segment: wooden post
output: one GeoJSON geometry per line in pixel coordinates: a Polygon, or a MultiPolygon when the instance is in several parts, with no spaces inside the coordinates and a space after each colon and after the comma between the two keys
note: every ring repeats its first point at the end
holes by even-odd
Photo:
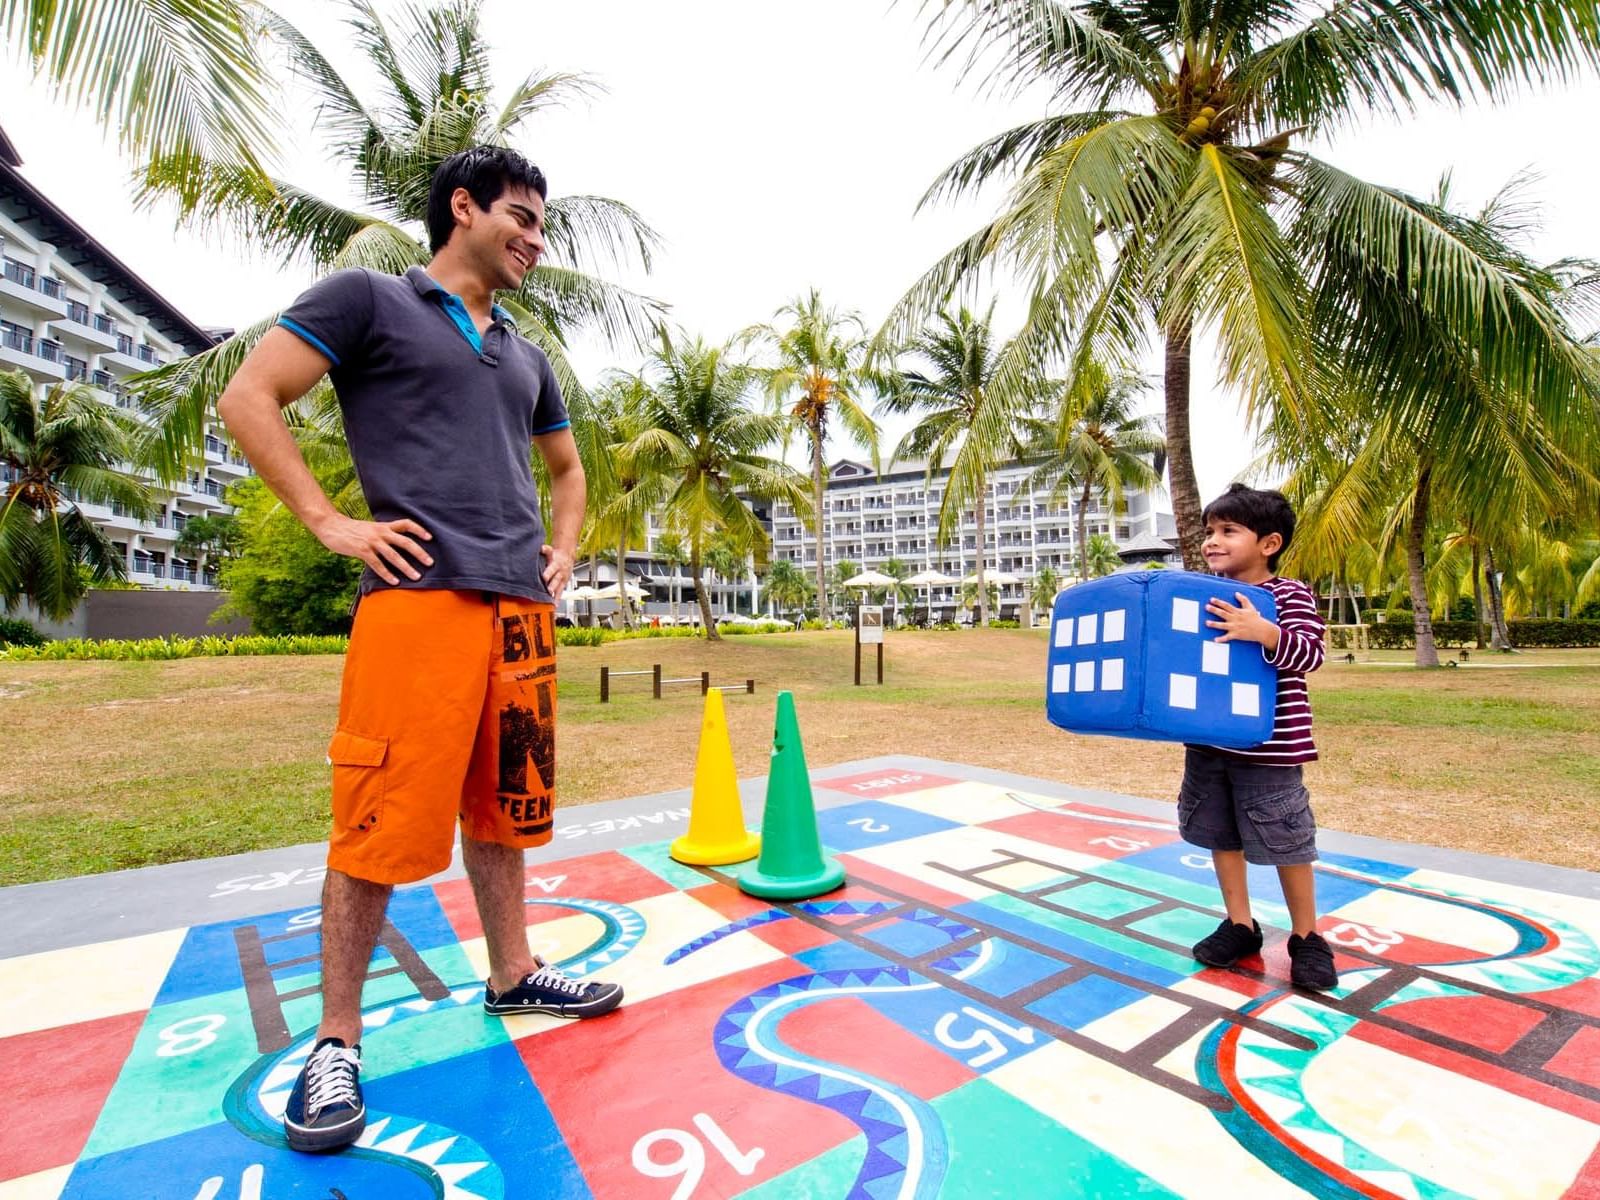
{"type": "Polygon", "coordinates": [[[747,694],[754,695],[755,681],[752,677],[746,680],[746,688],[747,694]]]}
{"type": "Polygon", "coordinates": [[[882,685],[884,681],[884,676],[883,672],[884,664],[884,644],[880,641],[877,645],[877,681],[878,685],[882,685]]]}
{"type": "Polygon", "coordinates": [[[600,702],[605,703],[609,702],[609,685],[610,681],[609,677],[610,673],[608,667],[602,666],[600,669],[600,702]]]}
{"type": "Polygon", "coordinates": [[[710,687],[710,671],[702,671],[701,676],[701,689],[703,698],[708,694],[710,687]]]}
{"type": "Polygon", "coordinates": [[[652,669],[653,693],[653,699],[658,700],[662,698],[662,666],[658,663],[653,665],[652,669]]]}
{"type": "Polygon", "coordinates": [[[854,682],[856,686],[861,686],[861,646],[858,633],[854,653],[854,682]]]}

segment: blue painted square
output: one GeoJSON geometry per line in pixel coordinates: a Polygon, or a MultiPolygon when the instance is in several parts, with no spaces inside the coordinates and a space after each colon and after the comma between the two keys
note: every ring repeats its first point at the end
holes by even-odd
{"type": "MultiPolygon", "coordinates": [[[[1002,938],[993,938],[988,941],[989,957],[978,971],[963,977],[967,983],[997,997],[1008,996],[1066,968],[1069,964],[1033,951],[1002,938]]],[[[952,974],[962,969],[966,961],[956,964],[945,961],[935,965],[933,969],[952,974]]]]}
{"type": "MultiPolygon", "coordinates": [[[[549,1110],[514,1045],[508,1042],[465,1054],[435,1064],[376,1079],[365,1090],[369,1109],[426,1119],[430,1124],[461,1132],[477,1143],[499,1170],[504,1182],[504,1195],[535,1200],[578,1200],[592,1195],[553,1115],[549,1110]]],[[[461,1161],[466,1157],[459,1146],[451,1150],[451,1160],[461,1161]]],[[[475,1176],[468,1176],[458,1185],[471,1190],[475,1176]]]]}
{"type": "Polygon", "coordinates": [[[858,970],[864,968],[887,968],[892,965],[889,961],[865,949],[848,942],[835,941],[797,953],[791,956],[817,972],[841,970],[858,970]]]}
{"type": "MultiPolygon", "coordinates": [[[[242,988],[243,980],[234,930],[254,924],[264,939],[302,929],[304,935],[263,946],[269,964],[320,952],[320,939],[314,906],[302,906],[256,917],[190,927],[154,1003],[158,1006],[242,988]]],[[[454,944],[458,940],[431,887],[425,885],[395,890],[387,911],[388,918],[418,952],[454,944]]],[[[315,971],[315,964],[306,964],[303,970],[315,971]]]]}
{"type": "Polygon", "coordinates": [[[949,944],[952,939],[947,932],[931,924],[905,920],[897,920],[885,925],[861,931],[862,935],[907,957],[914,957],[949,944]]]}
{"type": "Polygon", "coordinates": [[[1091,976],[1072,983],[1028,1005],[1028,1010],[1068,1028],[1080,1029],[1098,1019],[1144,998],[1148,993],[1100,976],[1091,976]]]}
{"type": "MultiPolygon", "coordinates": [[[[1357,856],[1331,853],[1318,852],[1320,861],[1328,865],[1342,867],[1361,872],[1385,880],[1398,882],[1409,879],[1416,871],[1415,867],[1357,856]]],[[[1319,892],[1322,885],[1319,875],[1319,892]]]]}
{"type": "Polygon", "coordinates": [[[1268,621],[1276,618],[1275,601],[1268,590],[1193,571],[1125,572],[1065,589],[1055,600],[1047,658],[1046,709],[1051,723],[1076,732],[1243,747],[1258,745],[1270,738],[1275,716],[1277,671],[1266,663],[1261,647],[1252,643],[1219,643],[1207,624],[1206,603],[1217,597],[1236,604],[1236,593],[1244,593],[1268,621]]]}
{"type": "Polygon", "coordinates": [[[913,974],[911,987],[889,987],[861,992],[860,999],[918,1039],[981,1074],[998,1068],[1047,1044],[1049,1039],[1040,1031],[1018,1023],[1009,1016],[939,987],[917,987],[923,978],[913,974]]]}
{"type": "MultiPolygon", "coordinates": [[[[955,911],[981,924],[1006,930],[1020,937],[1048,945],[1064,957],[1103,967],[1131,977],[1162,986],[1170,986],[1188,977],[1189,972],[1181,973],[1175,969],[1168,969],[1130,954],[1124,954],[1059,927],[1059,923],[1068,923],[1071,919],[1041,912],[1036,919],[984,901],[973,901],[960,906],[955,911]]],[[[1202,968],[1198,964],[1192,964],[1194,972],[1202,968]]]]}
{"type": "Polygon", "coordinates": [[[364,1154],[308,1155],[291,1152],[286,1145],[260,1142],[227,1124],[217,1124],[115,1153],[80,1161],[73,1169],[60,1200],[105,1200],[113,1196],[144,1200],[196,1200],[197,1196],[214,1195],[220,1200],[236,1200],[240,1197],[294,1198],[298,1200],[330,1200],[336,1188],[352,1199],[382,1196],[386,1200],[433,1200],[439,1194],[428,1179],[402,1166],[364,1154]]]}
{"type": "Polygon", "coordinates": [[[910,809],[874,800],[834,808],[824,809],[816,813],[823,843],[833,849],[846,852],[917,837],[957,827],[953,822],[910,809]]]}

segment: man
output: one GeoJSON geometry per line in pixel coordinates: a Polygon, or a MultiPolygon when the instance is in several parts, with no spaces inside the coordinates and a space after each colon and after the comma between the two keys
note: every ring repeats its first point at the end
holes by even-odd
{"type": "Polygon", "coordinates": [[[360,1085],[361,991],[392,887],[431,875],[449,865],[456,819],[491,963],[484,1004],[488,1013],[539,1012],[582,1018],[610,1011],[622,1000],[620,986],[574,980],[530,953],[525,924],[523,851],[552,837],[555,715],[554,604],[570,579],[585,503],[585,482],[563,401],[546,356],[516,333],[492,293],[517,288],[542,256],[546,179],[514,151],[481,146],[446,159],[431,182],[427,219],[433,259],[399,277],[358,269],[336,272],[299,297],[247,358],[217,404],[220,415],[264,482],[329,549],[365,562],[333,742],[333,821],[322,911],[322,1015],[316,1044],[293,1090],[284,1119],[289,1146],[308,1151],[336,1149],[357,1140],[366,1120],[360,1085]],[[349,444],[373,521],[355,520],[336,511],[311,475],[280,414],[328,373],[339,399],[349,444]],[[530,466],[530,440],[549,467],[553,514],[546,541],[530,466]]]}

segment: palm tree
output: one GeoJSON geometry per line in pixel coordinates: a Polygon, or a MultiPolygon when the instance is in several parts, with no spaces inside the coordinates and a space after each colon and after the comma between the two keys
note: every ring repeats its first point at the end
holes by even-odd
{"type": "MultiPolygon", "coordinates": [[[[510,145],[536,115],[594,92],[592,80],[572,74],[528,75],[497,103],[488,70],[488,49],[479,30],[478,0],[452,0],[435,8],[402,7],[392,30],[369,0],[346,0],[353,41],[376,81],[375,98],[364,100],[305,36],[265,10],[261,19],[319,98],[317,130],[331,158],[345,165],[361,196],[351,207],[300,186],[208,159],[200,164],[205,186],[195,200],[184,192],[195,165],[182,157],[156,159],[144,177],[142,200],[177,195],[184,220],[233,232],[289,263],[304,260],[321,272],[353,265],[397,274],[430,259],[426,238],[419,235],[432,175],[444,158],[479,144],[510,145]]],[[[496,296],[523,334],[547,352],[567,401],[586,470],[596,470],[599,447],[586,433],[586,396],[565,352],[566,337],[579,328],[638,342],[651,336],[661,306],[588,273],[597,264],[621,264],[636,258],[648,269],[656,234],[621,202],[593,195],[551,198],[546,209],[547,256],[516,291],[496,296]]],[[[171,470],[200,438],[206,409],[271,322],[273,315],[199,355],[164,366],[136,386],[136,393],[159,419],[164,464],[171,470]]]]}
{"type": "Polygon", "coordinates": [[[678,581],[680,568],[687,563],[687,553],[684,547],[683,540],[676,532],[666,531],[657,536],[653,555],[665,565],[672,574],[672,581],[669,590],[672,622],[676,624],[678,616],[678,604],[680,589],[678,581]]]}
{"type": "Polygon", "coordinates": [[[754,381],[752,369],[730,358],[726,347],[715,347],[663,330],[642,376],[650,388],[642,404],[643,428],[619,453],[635,460],[642,470],[670,478],[674,482],[664,504],[667,524],[688,539],[690,570],[708,639],[718,640],[703,577],[707,549],[718,534],[764,563],[769,537],[746,497],[786,503],[809,515],[810,501],[803,477],[783,463],[759,452],[781,440],[787,423],[782,416],[752,412],[744,401],[754,381]]]}
{"type": "MultiPolygon", "coordinates": [[[[1460,518],[1488,550],[1531,524],[1538,514],[1592,511],[1600,502],[1600,442],[1594,432],[1600,422],[1595,380],[1579,376],[1565,393],[1548,396],[1536,376],[1505,387],[1498,382],[1500,346],[1466,339],[1396,290],[1385,301],[1396,315],[1398,338],[1416,347],[1403,403],[1391,403],[1346,379],[1336,397],[1348,423],[1363,430],[1364,441],[1301,446],[1299,456],[1328,493],[1312,514],[1313,537],[1375,531],[1381,559],[1396,545],[1404,547],[1405,582],[1411,600],[1418,667],[1439,666],[1432,626],[1428,554],[1441,515],[1460,518]]],[[[1532,216],[1518,198],[1521,180],[1514,180],[1472,218],[1452,212],[1448,177],[1430,202],[1412,201],[1413,206],[1479,260],[1488,263],[1549,319],[1544,335],[1553,352],[1585,355],[1560,315],[1573,290],[1585,291],[1597,273],[1593,265],[1569,260],[1540,268],[1517,249],[1532,216]]],[[[1340,340],[1343,314],[1330,296],[1317,305],[1317,326],[1340,340]]],[[[1293,445],[1287,423],[1275,428],[1280,446],[1293,445]]],[[[1379,281],[1364,283],[1369,294],[1383,291],[1379,281]]]]}
{"type": "Polygon", "coordinates": [[[1090,537],[1084,550],[1085,578],[1099,578],[1111,573],[1122,566],[1122,560],[1114,542],[1109,536],[1102,534],[1095,534],[1090,537]]]}
{"type": "Polygon", "coordinates": [[[1078,489],[1076,540],[1078,545],[1080,582],[1089,578],[1087,507],[1096,490],[1105,498],[1113,514],[1125,510],[1125,488],[1152,489],[1160,484],[1160,465],[1165,453],[1166,440],[1153,430],[1153,418],[1133,415],[1134,401],[1144,382],[1132,375],[1112,376],[1100,368],[1080,371],[1074,387],[1062,389],[1055,421],[1030,448],[1045,458],[1030,482],[1051,488],[1050,499],[1059,503],[1070,489],[1078,489]]]}
{"type": "Polygon", "coordinates": [[[927,371],[902,370],[881,403],[894,414],[920,414],[920,420],[898,445],[893,457],[926,457],[928,481],[950,460],[950,470],[939,512],[938,539],[945,543],[960,525],[961,514],[969,504],[975,510],[977,597],[980,624],[988,625],[990,608],[989,591],[984,586],[988,476],[995,467],[1024,453],[1018,430],[1038,396],[1038,380],[1028,379],[1011,388],[994,387],[996,366],[1006,350],[994,348],[991,327],[993,303],[980,318],[964,307],[954,314],[943,312],[909,344],[909,353],[926,361],[927,371]]]}
{"type": "Polygon", "coordinates": [[[780,616],[784,610],[799,610],[803,617],[804,607],[812,592],[812,585],[803,570],[793,562],[785,559],[775,559],[769,565],[765,581],[765,588],[769,601],[780,616]]]}
{"type": "Polygon", "coordinates": [[[596,470],[588,476],[588,498],[590,518],[579,550],[594,553],[601,545],[615,554],[619,607],[626,628],[634,628],[633,606],[627,594],[626,566],[628,546],[644,543],[649,515],[658,508],[669,486],[663,476],[646,471],[639,461],[618,451],[642,431],[649,387],[640,377],[617,373],[608,378],[592,398],[590,416],[594,435],[606,445],[609,452],[599,456],[596,470]]]}
{"type": "Polygon", "coordinates": [[[129,459],[135,425],[127,415],[99,401],[87,389],[70,385],[53,386],[41,399],[30,377],[20,370],[0,373],[0,490],[0,602],[11,612],[26,598],[47,618],[61,621],[70,615],[88,587],[80,567],[87,567],[90,581],[125,580],[127,564],[106,535],[80,511],[79,502],[119,505],[141,518],[153,512],[152,496],[142,480],[116,466],[129,459]]]}
{"type": "Polygon", "coordinates": [[[848,434],[869,450],[876,466],[878,429],[862,402],[875,377],[866,364],[868,342],[865,325],[858,314],[825,307],[815,288],[777,311],[774,323],[749,328],[741,339],[771,343],[779,364],[759,373],[772,400],[789,408],[790,415],[804,430],[810,443],[812,498],[817,549],[816,582],[819,611],[827,612],[827,584],[822,531],[827,470],[825,451],[830,419],[835,416],[848,434]]]}
{"type": "Polygon", "coordinates": [[[1200,570],[1203,534],[1188,424],[1192,340],[1197,331],[1215,332],[1221,376],[1254,416],[1282,413],[1304,439],[1321,437],[1329,420],[1318,402],[1330,363],[1352,373],[1380,405],[1405,409],[1433,379],[1432,332],[1447,329],[1452,344],[1491,347],[1480,362],[1487,390],[1553,402],[1574,392],[1588,368],[1567,346],[1543,299],[1408,196],[1362,181],[1296,147],[1363,114],[1403,115],[1428,102],[1496,98],[1530,82],[1600,61],[1600,22],[1594,0],[1556,6],[1511,0],[1456,0],[1450,4],[1331,2],[1320,12],[1278,0],[1159,4],[1144,0],[950,0],[933,19],[944,53],[1005,87],[1049,86],[1056,111],[990,139],[963,155],[932,182],[923,203],[1011,180],[1001,211],[931,268],[897,305],[880,337],[895,342],[987,266],[1014,270],[1032,289],[1028,320],[997,379],[1002,388],[1020,385],[1036,362],[1064,353],[1070,377],[1088,362],[1135,362],[1154,331],[1162,343],[1171,492],[1185,565],[1200,570]],[[1429,319],[1427,329],[1398,318],[1400,300],[1429,319]]]}
{"type": "Polygon", "coordinates": [[[705,553],[704,563],[716,576],[723,586],[725,600],[732,589],[735,599],[724,606],[737,613],[736,585],[743,572],[746,557],[739,547],[725,536],[718,536],[712,540],[705,553]]]}
{"type": "MultiPolygon", "coordinates": [[[[835,562],[833,566],[827,573],[835,590],[833,595],[844,598],[843,609],[848,612],[849,604],[849,589],[845,587],[846,581],[863,572],[862,568],[852,560],[840,559],[835,562]]],[[[819,610],[824,620],[830,619],[832,615],[831,609],[820,608],[826,593],[818,592],[819,600],[819,610]]]]}
{"type": "Polygon", "coordinates": [[[881,573],[895,580],[893,585],[884,589],[885,599],[892,597],[894,604],[894,615],[897,621],[899,608],[902,603],[915,603],[916,595],[915,588],[902,582],[916,573],[912,565],[897,557],[892,557],[881,566],[881,573]]]}
{"type": "Polygon", "coordinates": [[[1061,589],[1062,583],[1060,576],[1053,567],[1045,566],[1035,572],[1030,589],[1030,604],[1034,612],[1049,613],[1053,607],[1055,597],[1061,589]]]}
{"type": "MultiPolygon", "coordinates": [[[[0,28],[36,74],[116,131],[123,150],[180,164],[212,159],[246,173],[260,172],[259,157],[272,153],[274,121],[269,110],[269,89],[259,52],[260,17],[255,6],[233,0],[78,0],[70,5],[48,0],[0,0],[0,28]]],[[[185,196],[193,201],[198,180],[192,172],[179,180],[185,196]]]]}

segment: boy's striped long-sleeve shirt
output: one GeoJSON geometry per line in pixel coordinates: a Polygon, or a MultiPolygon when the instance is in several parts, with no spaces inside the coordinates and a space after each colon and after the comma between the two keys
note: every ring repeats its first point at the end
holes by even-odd
{"type": "Polygon", "coordinates": [[[1312,715],[1305,675],[1321,667],[1325,653],[1325,625],[1318,612],[1314,593],[1304,582],[1276,576],[1262,585],[1274,595],[1280,634],[1277,650],[1265,656],[1268,664],[1278,669],[1275,726],[1270,740],[1255,747],[1244,749],[1203,746],[1209,753],[1265,765],[1292,766],[1315,760],[1318,756],[1312,733],[1312,715]]]}

